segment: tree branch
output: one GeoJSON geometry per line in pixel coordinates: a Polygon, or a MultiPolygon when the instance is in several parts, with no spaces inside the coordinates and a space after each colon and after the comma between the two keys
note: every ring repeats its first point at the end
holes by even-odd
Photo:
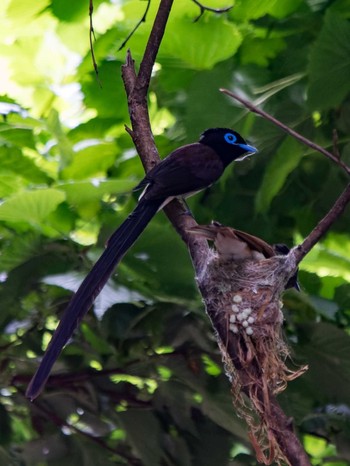
{"type": "MultiPolygon", "coordinates": [[[[341,215],[350,201],[350,183],[323,219],[318,224],[314,229],[305,239],[302,244],[298,245],[291,253],[291,257],[295,262],[297,266],[305,256],[312,248],[326,233],[333,224],[341,215]]],[[[268,120],[299,141],[309,147],[321,153],[330,159],[350,174],[350,168],[344,162],[340,160],[337,145],[337,136],[333,133],[333,145],[336,150],[334,155],[317,144],[304,137],[250,102],[242,97],[226,89],[221,88],[220,91],[228,95],[243,104],[246,108],[268,120]]]]}
{"type": "MultiPolygon", "coordinates": [[[[172,5],[173,0],[162,0],[157,13],[140,67],[139,74],[136,73],[134,63],[130,51],[127,52],[126,63],[122,68],[122,75],[128,99],[129,112],[131,121],[132,129],[128,131],[132,138],[146,172],[159,162],[159,155],[153,139],[150,122],[147,103],[147,96],[152,70],[163,35],[172,5]]],[[[209,249],[206,240],[199,238],[187,233],[188,229],[196,225],[195,220],[190,216],[185,214],[185,210],[181,204],[177,201],[173,201],[163,209],[178,233],[188,246],[195,269],[198,270],[204,266],[209,249]]]]}
{"type": "Polygon", "coordinates": [[[252,103],[235,93],[223,88],[220,88],[220,91],[229,96],[233,98],[241,103],[247,108],[253,112],[261,116],[272,123],[280,128],[288,134],[296,139],[300,142],[317,151],[321,153],[330,159],[335,163],[341,167],[346,173],[350,175],[350,167],[348,166],[341,160],[335,155],[325,149],[312,141],[311,141],[290,128],[266,112],[262,110],[257,107],[252,103]]]}
{"type": "Polygon", "coordinates": [[[297,246],[291,251],[297,264],[301,261],[312,248],[326,233],[343,212],[350,201],[350,182],[326,215],[318,224],[312,231],[304,240],[301,244],[297,246]]]}
{"type": "MultiPolygon", "coordinates": [[[[160,160],[152,135],[147,105],[147,94],[152,70],[165,29],[173,0],[161,0],[160,6],[158,10],[141,65],[139,73],[136,73],[130,50],[127,54],[126,63],[121,70],[128,99],[128,103],[132,129],[128,129],[146,171],[152,168],[160,160]]],[[[282,411],[273,393],[267,390],[271,409],[271,413],[266,413],[266,418],[270,416],[268,423],[274,431],[274,439],[277,439],[277,447],[284,458],[290,459],[290,464],[302,466],[309,465],[307,456],[292,429],[290,421],[282,411]]],[[[186,230],[197,224],[190,215],[184,215],[184,210],[179,202],[174,201],[165,208],[165,212],[177,231],[188,246],[197,277],[205,271],[209,252],[207,241],[195,235],[188,234],[186,230]]],[[[200,290],[206,301],[207,311],[222,342],[226,341],[227,327],[223,326],[222,316],[215,319],[218,309],[217,302],[211,309],[207,302],[213,297],[214,302],[217,292],[217,288],[212,293],[198,280],[200,290]]],[[[252,385],[250,380],[251,374],[242,366],[237,358],[237,351],[242,351],[242,347],[233,347],[230,352],[231,364],[237,365],[236,370],[241,371],[242,376],[248,383],[242,385],[242,390],[249,395],[251,393],[252,385]]],[[[257,403],[263,406],[266,395],[266,390],[261,390],[259,384],[253,387],[256,391],[257,403]]],[[[228,300],[229,294],[226,290],[224,297],[228,300]]],[[[271,451],[272,458],[276,456],[275,452],[271,451]]],[[[214,287],[220,287],[220,283],[216,283],[214,287]]]]}

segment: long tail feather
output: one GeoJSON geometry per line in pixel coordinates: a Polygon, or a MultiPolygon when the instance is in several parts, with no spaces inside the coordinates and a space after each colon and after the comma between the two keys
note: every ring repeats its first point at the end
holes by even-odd
{"type": "Polygon", "coordinates": [[[104,286],[118,263],[144,230],[161,205],[163,200],[155,201],[140,201],[134,210],[117,230],[113,233],[108,242],[105,250],[82,283],[70,302],[52,338],[40,364],[27,389],[26,396],[32,400],[36,398],[42,390],[50,373],[52,367],[62,350],[104,286]]]}

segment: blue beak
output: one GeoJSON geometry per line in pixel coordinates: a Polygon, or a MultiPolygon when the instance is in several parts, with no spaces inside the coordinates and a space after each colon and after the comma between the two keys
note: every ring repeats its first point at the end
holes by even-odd
{"type": "Polygon", "coordinates": [[[258,149],[252,146],[245,144],[238,144],[238,146],[242,148],[244,150],[250,153],[254,153],[258,152],[258,149]]]}

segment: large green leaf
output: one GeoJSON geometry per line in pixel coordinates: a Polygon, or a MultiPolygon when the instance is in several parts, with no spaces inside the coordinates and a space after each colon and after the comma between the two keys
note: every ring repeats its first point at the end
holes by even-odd
{"type": "Polygon", "coordinates": [[[0,197],[6,197],[24,188],[26,184],[25,180],[21,177],[14,174],[1,174],[0,177],[0,197]]]}
{"type": "Polygon", "coordinates": [[[328,12],[325,17],[324,25],[311,51],[309,68],[310,80],[308,96],[308,100],[312,108],[323,110],[338,106],[342,100],[349,94],[350,90],[349,78],[350,74],[350,23],[341,17],[339,14],[328,12]]]}
{"type": "Polygon", "coordinates": [[[268,164],[264,172],[262,184],[256,196],[256,201],[255,205],[257,212],[263,213],[267,211],[274,197],[278,194],[285,183],[288,176],[298,165],[301,159],[305,154],[297,140],[290,138],[284,140],[276,154],[268,164]]]}
{"type": "Polygon", "coordinates": [[[254,0],[237,0],[234,5],[234,8],[231,10],[230,15],[234,20],[244,20],[255,19],[259,18],[269,12],[270,8],[271,10],[277,2],[277,0],[262,0],[258,2],[254,0]]]}
{"type": "Polygon", "coordinates": [[[279,1],[275,2],[269,10],[269,14],[277,18],[283,18],[289,15],[295,11],[299,8],[299,6],[303,4],[303,0],[284,0],[283,2],[279,1]]]}
{"type": "Polygon", "coordinates": [[[11,125],[13,126],[5,125],[0,125],[0,143],[4,144],[5,143],[10,143],[17,146],[21,147],[25,146],[26,147],[34,148],[34,142],[33,133],[31,129],[24,127],[20,125],[11,125]]]}
{"type": "Polygon", "coordinates": [[[75,153],[71,164],[62,170],[62,178],[67,179],[82,180],[86,178],[95,176],[100,177],[106,174],[107,169],[111,167],[116,157],[118,150],[116,144],[113,142],[86,141],[88,146],[75,153]]]}
{"type": "Polygon", "coordinates": [[[123,428],[126,432],[128,439],[145,466],[155,466],[160,464],[161,454],[161,431],[159,422],[154,414],[149,410],[144,410],[130,409],[117,415],[123,428]]]}
{"type": "Polygon", "coordinates": [[[302,354],[309,366],[309,370],[304,376],[313,386],[316,391],[315,396],[318,400],[344,403],[350,403],[350,393],[348,389],[350,381],[350,361],[348,356],[350,349],[350,338],[347,333],[329,324],[321,323],[311,326],[306,326],[302,329],[303,333],[303,339],[298,346],[299,354],[302,354]]]}
{"type": "Polygon", "coordinates": [[[36,191],[27,191],[21,192],[9,198],[0,205],[0,220],[11,222],[25,222],[31,225],[39,224],[45,221],[50,213],[51,213],[56,209],[59,204],[65,200],[65,192],[55,189],[41,189],[36,191]]]}
{"type": "Polygon", "coordinates": [[[211,69],[217,63],[227,59],[235,54],[242,41],[242,36],[237,26],[222,19],[208,16],[195,23],[189,18],[179,18],[169,23],[168,29],[160,50],[160,60],[168,58],[176,58],[185,63],[187,67],[200,70],[203,69],[211,69]],[[206,37],[205,42],[202,37],[206,37]]]}
{"type": "Polygon", "coordinates": [[[243,64],[253,63],[258,65],[264,67],[268,65],[271,59],[275,58],[281,50],[285,49],[285,42],[280,38],[272,38],[268,37],[263,40],[260,38],[248,38],[243,42],[241,50],[243,64]]]}
{"type": "Polygon", "coordinates": [[[66,193],[67,202],[76,205],[83,205],[90,202],[101,201],[104,195],[123,194],[130,192],[135,185],[135,182],[130,180],[116,179],[103,180],[97,179],[96,180],[84,181],[76,181],[68,183],[61,183],[57,185],[58,188],[66,193]]]}
{"type": "Polygon", "coordinates": [[[87,76],[86,73],[83,77],[82,89],[84,93],[84,102],[87,107],[96,109],[100,117],[108,118],[113,117],[115,125],[120,118],[124,122],[128,120],[127,103],[124,87],[120,77],[122,62],[112,60],[110,61],[104,61],[98,66],[100,85],[95,73],[92,70],[87,76]]]}
{"type": "Polygon", "coordinates": [[[2,174],[13,174],[16,176],[20,176],[24,178],[32,183],[43,183],[48,182],[49,178],[48,174],[37,165],[33,159],[25,155],[21,150],[16,147],[6,146],[2,146],[0,152],[0,163],[2,174]]]}
{"type": "Polygon", "coordinates": [[[309,254],[305,257],[300,265],[301,269],[311,272],[314,272],[321,276],[341,277],[350,283],[350,262],[349,255],[350,243],[348,235],[336,235],[330,234],[326,242],[322,243],[322,245],[316,245],[309,254]]]}

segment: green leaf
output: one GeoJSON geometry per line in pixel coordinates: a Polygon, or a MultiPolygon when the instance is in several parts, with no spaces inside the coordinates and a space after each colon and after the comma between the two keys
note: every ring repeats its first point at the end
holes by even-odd
{"type": "Polygon", "coordinates": [[[34,142],[33,133],[31,129],[23,127],[20,125],[11,125],[13,126],[5,125],[0,125],[0,143],[10,143],[17,146],[22,147],[27,147],[34,148],[35,146],[34,142]]]}
{"type": "Polygon", "coordinates": [[[345,18],[350,18],[350,0],[335,0],[330,6],[330,11],[332,11],[336,12],[345,18]]]}
{"type": "Polygon", "coordinates": [[[118,150],[116,144],[113,142],[99,142],[94,141],[89,142],[89,146],[75,153],[72,163],[62,170],[62,175],[63,179],[70,179],[81,180],[87,178],[96,176],[97,177],[105,176],[106,172],[114,163],[118,150]]]}
{"type": "Polygon", "coordinates": [[[242,63],[245,64],[253,63],[259,66],[265,67],[269,64],[270,60],[276,57],[276,55],[286,47],[284,40],[280,38],[248,38],[243,42],[241,49],[242,63]]]}
{"type": "Polygon", "coordinates": [[[348,389],[350,382],[350,360],[348,356],[350,351],[350,337],[342,330],[338,329],[330,324],[321,323],[311,326],[307,326],[303,327],[305,341],[300,342],[298,346],[299,354],[302,353],[309,366],[309,370],[304,376],[311,383],[316,391],[315,396],[323,401],[330,400],[334,403],[338,401],[345,403],[350,403],[350,393],[348,389]]]}
{"type": "Polygon", "coordinates": [[[275,2],[269,10],[269,14],[277,18],[284,18],[294,12],[299,8],[299,6],[303,4],[303,0],[284,0],[283,2],[279,1],[275,2]]]}
{"type": "Polygon", "coordinates": [[[49,0],[38,0],[32,5],[26,2],[19,2],[15,0],[11,0],[8,4],[7,8],[6,13],[12,20],[17,21],[23,21],[24,23],[29,20],[31,21],[39,15],[50,2],[49,0]]]}
{"type": "Polygon", "coordinates": [[[42,170],[40,169],[32,159],[24,154],[17,147],[11,147],[5,146],[1,147],[0,154],[0,164],[2,173],[14,174],[16,176],[21,176],[26,179],[32,183],[45,183],[49,180],[49,176],[42,170]]]}
{"type": "Polygon", "coordinates": [[[271,10],[277,2],[277,0],[261,0],[258,2],[255,0],[237,0],[234,4],[234,8],[231,10],[230,15],[234,20],[241,20],[245,21],[251,19],[257,19],[263,16],[271,10]]]}
{"type": "Polygon", "coordinates": [[[321,276],[341,277],[350,283],[350,257],[348,252],[350,243],[348,237],[341,235],[344,239],[343,243],[339,242],[335,245],[335,239],[336,237],[330,234],[331,239],[315,246],[303,260],[300,265],[300,268],[309,272],[314,272],[321,276]]]}
{"type": "Polygon", "coordinates": [[[122,119],[124,123],[128,119],[127,100],[125,94],[125,90],[122,81],[120,77],[122,62],[114,61],[105,61],[98,65],[99,73],[99,79],[102,85],[100,86],[93,71],[83,78],[82,88],[84,95],[84,102],[87,107],[96,109],[100,117],[108,118],[110,117],[114,119],[115,124],[122,119]]]}
{"type": "Polygon", "coordinates": [[[304,154],[300,144],[294,138],[286,138],[281,145],[276,154],[267,166],[264,173],[262,184],[256,196],[255,203],[256,212],[264,213],[267,211],[273,199],[278,194],[285,183],[288,176],[298,165],[304,154]]]}
{"type": "Polygon", "coordinates": [[[328,12],[325,17],[324,25],[311,51],[309,69],[310,79],[309,84],[308,101],[312,108],[320,110],[328,109],[338,106],[341,102],[350,92],[349,78],[350,74],[350,23],[341,17],[339,14],[328,12]]]}
{"type": "Polygon", "coordinates": [[[23,178],[14,174],[2,174],[4,175],[0,175],[0,197],[4,198],[22,189],[26,186],[26,184],[23,178]]]}
{"type": "Polygon", "coordinates": [[[99,179],[87,181],[76,181],[68,183],[61,183],[56,186],[58,188],[66,193],[66,198],[68,203],[76,205],[84,205],[91,202],[97,201],[101,201],[104,195],[108,194],[109,195],[124,194],[131,191],[135,185],[135,181],[130,180],[116,179],[111,178],[107,180],[99,180],[99,179]]]}
{"type": "Polygon", "coordinates": [[[10,270],[24,263],[31,257],[37,255],[38,250],[40,246],[40,242],[38,238],[37,233],[27,231],[25,235],[20,235],[12,241],[11,240],[6,242],[6,248],[2,251],[1,258],[1,270],[10,270]]]}
{"type": "Polygon", "coordinates": [[[190,68],[199,70],[204,69],[211,69],[217,63],[227,59],[235,54],[242,41],[242,36],[237,26],[222,19],[210,15],[194,23],[192,18],[179,18],[169,23],[167,33],[161,45],[159,59],[161,60],[170,57],[176,58],[182,61],[190,68]],[[202,37],[206,37],[205,42],[202,37]]]}
{"type": "Polygon", "coordinates": [[[48,215],[56,209],[59,204],[65,200],[65,193],[56,189],[42,189],[35,191],[25,191],[17,194],[8,199],[0,205],[0,219],[9,222],[25,222],[31,225],[35,225],[45,221],[48,215]]]}
{"type": "Polygon", "coordinates": [[[55,137],[57,141],[59,156],[60,154],[61,166],[64,167],[69,163],[70,163],[74,156],[73,150],[71,145],[66,135],[65,134],[60,121],[58,113],[56,110],[52,109],[47,119],[47,125],[49,130],[55,137]]]}
{"type": "MultiPolygon", "coordinates": [[[[87,16],[88,12],[87,7],[85,3],[81,1],[77,1],[72,4],[69,0],[51,0],[50,8],[53,14],[58,18],[63,21],[69,22],[74,21],[78,19],[83,20],[83,18],[87,16]]],[[[94,2],[94,7],[98,6],[94,2]]]]}
{"type": "Polygon", "coordinates": [[[161,435],[160,426],[158,421],[154,414],[150,411],[143,410],[129,409],[130,410],[117,414],[120,422],[127,434],[128,439],[145,466],[156,466],[160,464],[161,454],[161,435]]]}
{"type": "Polygon", "coordinates": [[[336,303],[338,304],[338,306],[348,311],[350,311],[350,284],[343,284],[336,289],[334,298],[336,303]]]}

